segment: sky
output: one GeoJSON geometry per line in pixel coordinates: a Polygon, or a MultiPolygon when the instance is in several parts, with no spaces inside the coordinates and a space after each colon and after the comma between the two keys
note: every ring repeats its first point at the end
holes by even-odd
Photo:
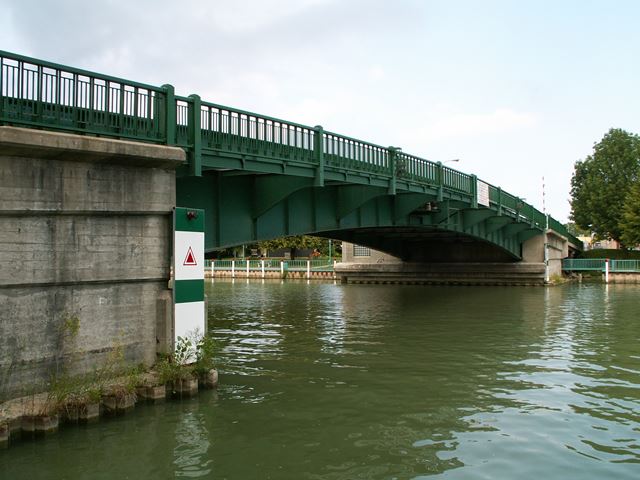
{"type": "Polygon", "coordinates": [[[570,182],[575,161],[585,158],[611,127],[640,134],[640,61],[640,1],[632,0],[465,0],[245,0],[223,1],[104,0],[86,1],[0,0],[0,49],[153,85],[173,84],[178,95],[198,94],[204,100],[305,124],[385,146],[398,146],[405,152],[435,161],[460,160],[447,165],[476,176],[543,209],[543,189],[547,211],[562,223],[569,219],[570,182]]]}

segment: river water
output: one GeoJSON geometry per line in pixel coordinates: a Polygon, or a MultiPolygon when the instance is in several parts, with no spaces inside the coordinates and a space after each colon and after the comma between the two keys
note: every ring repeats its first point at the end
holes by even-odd
{"type": "Polygon", "coordinates": [[[396,286],[216,281],[208,284],[210,328],[218,343],[219,390],[203,392],[195,399],[138,407],[132,414],[85,427],[68,427],[46,440],[16,444],[0,453],[0,479],[160,479],[167,478],[344,480],[361,479],[630,479],[640,479],[640,288],[632,286],[576,285],[548,288],[396,286]]]}

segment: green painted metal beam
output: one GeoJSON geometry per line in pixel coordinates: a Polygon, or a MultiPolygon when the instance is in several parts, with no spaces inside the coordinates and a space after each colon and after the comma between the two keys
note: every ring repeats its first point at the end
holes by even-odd
{"type": "Polygon", "coordinates": [[[487,208],[477,209],[466,209],[462,211],[463,224],[463,228],[466,230],[471,228],[478,224],[495,215],[495,211],[487,208]]]}
{"type": "Polygon", "coordinates": [[[388,194],[384,189],[380,188],[361,185],[346,185],[337,187],[337,198],[336,219],[342,219],[359,208],[360,207],[371,200],[388,194]]]}
{"type": "Polygon", "coordinates": [[[258,175],[253,177],[253,189],[246,194],[253,194],[253,219],[258,218],[277,204],[283,201],[295,192],[301,189],[312,187],[314,183],[313,179],[302,177],[291,177],[283,175],[258,175]]]}
{"type": "Polygon", "coordinates": [[[518,235],[522,232],[531,227],[527,224],[523,223],[511,223],[503,227],[502,231],[504,236],[508,238],[514,237],[518,235]]]}
{"type": "Polygon", "coordinates": [[[485,231],[487,235],[491,234],[500,230],[507,225],[513,221],[513,219],[507,216],[502,215],[500,216],[493,216],[488,218],[485,222],[485,231]]]}
{"type": "Polygon", "coordinates": [[[437,199],[435,195],[416,193],[404,193],[394,196],[394,218],[398,220],[408,215],[417,209],[437,199]]]}

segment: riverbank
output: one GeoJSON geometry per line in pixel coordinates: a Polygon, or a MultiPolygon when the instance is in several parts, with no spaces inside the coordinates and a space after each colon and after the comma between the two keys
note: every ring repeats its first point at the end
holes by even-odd
{"type": "Polygon", "coordinates": [[[125,414],[133,410],[137,405],[163,402],[168,399],[180,399],[195,397],[200,390],[217,388],[218,382],[218,372],[214,368],[197,377],[186,375],[167,381],[160,370],[153,370],[137,375],[132,383],[132,375],[127,375],[116,378],[101,386],[91,385],[87,388],[62,393],[54,390],[25,396],[0,403],[0,448],[6,448],[16,441],[28,440],[50,435],[56,433],[60,427],[96,422],[101,419],[125,414]]]}

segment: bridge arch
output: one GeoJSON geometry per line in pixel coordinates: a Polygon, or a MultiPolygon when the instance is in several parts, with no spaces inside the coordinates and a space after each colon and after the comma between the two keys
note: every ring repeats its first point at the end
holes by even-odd
{"type": "Polygon", "coordinates": [[[442,261],[509,262],[521,259],[521,244],[544,230],[541,226],[524,220],[517,211],[476,205],[469,199],[439,197],[437,189],[420,193],[392,193],[384,187],[339,182],[327,183],[321,187],[315,185],[313,179],[282,175],[210,171],[199,177],[187,176],[176,179],[179,204],[201,207],[206,211],[206,247],[208,251],[290,235],[310,234],[365,245],[409,261],[442,261]]]}

